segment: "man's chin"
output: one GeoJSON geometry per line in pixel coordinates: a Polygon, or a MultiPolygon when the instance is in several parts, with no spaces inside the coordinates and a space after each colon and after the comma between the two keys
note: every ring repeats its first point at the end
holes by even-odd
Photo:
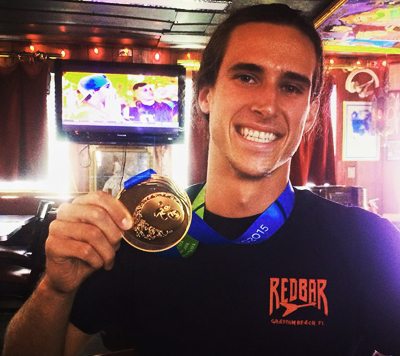
{"type": "Polygon", "coordinates": [[[255,181],[267,178],[272,176],[274,170],[272,169],[266,169],[262,170],[258,169],[250,170],[252,169],[241,169],[237,167],[233,167],[237,175],[240,179],[249,180],[253,180],[255,181]]]}

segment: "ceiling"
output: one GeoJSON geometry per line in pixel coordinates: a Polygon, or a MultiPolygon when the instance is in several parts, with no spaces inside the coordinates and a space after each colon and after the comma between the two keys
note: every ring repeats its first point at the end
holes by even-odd
{"type": "MultiPolygon", "coordinates": [[[[0,0],[0,47],[7,42],[22,42],[26,45],[38,43],[55,44],[82,44],[140,46],[145,47],[199,49],[204,47],[216,26],[233,10],[249,4],[270,3],[275,1],[234,0],[230,1],[212,0],[73,0],[66,1],[49,0],[0,0]]],[[[311,19],[317,18],[333,1],[327,0],[297,0],[287,1],[282,1],[295,8],[303,11],[311,19]]]]}
{"type": "MultiPolygon", "coordinates": [[[[130,46],[151,48],[202,49],[208,41],[210,35],[218,24],[233,10],[247,5],[263,3],[272,3],[277,1],[259,0],[66,0],[0,0],[0,51],[7,49],[6,44],[14,43],[27,46],[38,43],[57,46],[64,45],[130,46]]],[[[292,7],[303,11],[316,25],[323,39],[325,50],[329,52],[336,52],[400,54],[400,0],[280,0],[292,7]]]]}

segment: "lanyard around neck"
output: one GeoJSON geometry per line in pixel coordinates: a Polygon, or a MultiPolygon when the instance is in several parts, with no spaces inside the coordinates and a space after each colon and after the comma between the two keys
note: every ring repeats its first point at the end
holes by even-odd
{"type": "Polygon", "coordinates": [[[205,194],[206,186],[203,187],[194,200],[192,206],[192,222],[188,232],[184,239],[176,246],[175,250],[183,257],[189,257],[196,249],[199,243],[216,245],[227,244],[235,244],[244,245],[261,243],[267,240],[283,225],[290,215],[293,209],[295,197],[293,188],[290,182],[289,182],[282,193],[278,197],[251,225],[242,235],[237,238],[232,240],[226,238],[217,232],[203,221],[205,205],[205,194]]]}

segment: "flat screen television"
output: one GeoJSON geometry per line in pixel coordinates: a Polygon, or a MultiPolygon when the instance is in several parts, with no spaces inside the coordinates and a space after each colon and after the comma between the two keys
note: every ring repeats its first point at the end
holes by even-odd
{"type": "Polygon", "coordinates": [[[55,73],[55,95],[57,130],[63,136],[75,142],[90,144],[115,144],[152,145],[173,143],[182,141],[184,133],[184,116],[185,68],[178,65],[146,64],[130,63],[64,60],[56,60],[54,69],[55,73]]]}

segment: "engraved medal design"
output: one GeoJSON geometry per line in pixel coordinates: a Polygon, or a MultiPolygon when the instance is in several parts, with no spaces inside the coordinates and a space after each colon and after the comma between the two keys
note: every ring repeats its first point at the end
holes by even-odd
{"type": "Polygon", "coordinates": [[[131,245],[141,250],[149,252],[158,252],[166,250],[176,245],[182,240],[190,226],[191,218],[191,202],[185,191],[176,186],[169,178],[153,174],[150,179],[126,189],[122,190],[117,198],[124,203],[131,213],[133,218],[133,227],[124,233],[124,239],[131,245]]]}

